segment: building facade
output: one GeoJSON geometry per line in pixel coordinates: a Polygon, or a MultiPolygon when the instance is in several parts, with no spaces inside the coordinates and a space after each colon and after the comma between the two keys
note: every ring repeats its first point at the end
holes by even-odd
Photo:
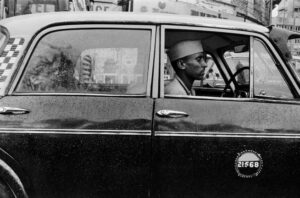
{"type": "Polygon", "coordinates": [[[264,25],[269,25],[270,19],[270,14],[271,0],[0,0],[1,10],[0,17],[4,18],[23,14],[27,14],[39,12],[64,11],[68,10],[71,11],[121,11],[144,12],[154,12],[191,15],[205,17],[221,18],[241,21],[258,23],[264,25]]]}
{"type": "MultiPolygon", "coordinates": [[[[281,0],[281,1],[278,6],[278,12],[277,16],[272,18],[272,25],[281,28],[293,31],[300,31],[300,0],[281,0]]],[[[288,44],[293,56],[295,57],[299,57],[300,59],[300,39],[292,39],[294,40],[290,40],[288,44]]]]}

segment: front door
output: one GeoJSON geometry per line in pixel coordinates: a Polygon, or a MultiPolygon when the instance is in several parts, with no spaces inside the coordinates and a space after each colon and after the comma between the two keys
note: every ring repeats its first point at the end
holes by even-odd
{"type": "MultiPolygon", "coordinates": [[[[252,197],[299,197],[298,183],[294,180],[300,176],[299,162],[300,152],[299,128],[300,104],[296,98],[298,94],[291,94],[294,90],[288,85],[287,75],[283,75],[284,70],[278,63],[284,64],[274,57],[261,39],[250,36],[244,40],[244,35],[234,34],[236,35],[215,32],[204,32],[200,30],[179,30],[173,27],[168,27],[164,29],[166,49],[178,36],[178,40],[189,39],[200,39],[208,52],[213,55],[222,77],[221,81],[228,82],[230,75],[235,75],[234,82],[223,91],[224,93],[218,96],[209,94],[216,89],[215,93],[219,92],[220,85],[207,86],[202,82],[193,85],[199,95],[194,96],[162,94],[160,99],[156,100],[155,112],[154,161],[154,174],[155,184],[153,188],[155,197],[252,197]],[[236,41],[239,46],[242,40],[247,46],[243,50],[232,50],[229,46],[224,48],[227,40],[232,45],[236,41]],[[247,72],[238,71],[241,64],[250,67],[247,72]],[[210,43],[210,39],[219,41],[210,43]],[[235,72],[241,72],[243,79],[241,75],[235,74],[235,72]],[[223,66],[229,70],[222,71],[223,66]],[[200,93],[207,93],[206,97],[200,93]],[[224,62],[218,62],[221,58],[224,62]],[[184,35],[188,35],[187,39],[184,35]]],[[[208,71],[207,78],[215,72],[208,71]]]]}

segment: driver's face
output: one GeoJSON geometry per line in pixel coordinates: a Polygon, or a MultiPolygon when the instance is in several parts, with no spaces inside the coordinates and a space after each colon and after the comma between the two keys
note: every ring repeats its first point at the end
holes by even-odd
{"type": "Polygon", "coordinates": [[[186,69],[185,70],[187,75],[192,78],[196,80],[202,80],[204,77],[205,73],[205,69],[207,66],[207,58],[205,53],[201,52],[199,53],[198,53],[185,57],[183,60],[186,65],[186,69]]]}

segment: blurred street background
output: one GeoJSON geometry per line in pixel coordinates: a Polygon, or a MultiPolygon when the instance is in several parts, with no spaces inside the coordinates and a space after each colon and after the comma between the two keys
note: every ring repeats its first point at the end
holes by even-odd
{"type": "MultiPolygon", "coordinates": [[[[0,20],[6,18],[21,15],[43,12],[66,11],[88,11],[111,12],[135,12],[162,13],[189,15],[201,17],[208,17],[241,21],[249,23],[255,23],[266,26],[274,25],[274,26],[293,31],[300,31],[300,0],[0,0],[0,20]]],[[[289,41],[289,47],[294,58],[300,66],[300,39],[294,39],[289,41]]]]}

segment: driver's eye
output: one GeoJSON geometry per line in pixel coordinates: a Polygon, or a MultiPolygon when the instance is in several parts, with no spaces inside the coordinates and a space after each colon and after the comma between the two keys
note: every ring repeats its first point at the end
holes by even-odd
{"type": "Polygon", "coordinates": [[[200,55],[195,59],[199,62],[201,62],[202,58],[203,60],[204,61],[206,62],[207,60],[207,56],[205,55],[200,55]]]}

